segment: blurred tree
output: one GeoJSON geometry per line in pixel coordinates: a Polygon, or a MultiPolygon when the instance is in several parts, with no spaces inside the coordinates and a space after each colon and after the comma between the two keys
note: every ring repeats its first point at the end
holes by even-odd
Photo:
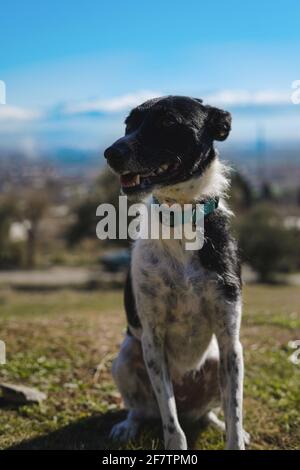
{"type": "Polygon", "coordinates": [[[238,172],[234,172],[232,176],[231,182],[230,199],[230,204],[234,211],[242,211],[248,209],[253,205],[255,198],[252,187],[246,178],[242,174],[238,172]]]}
{"type": "Polygon", "coordinates": [[[263,201],[273,201],[275,198],[275,192],[273,186],[270,182],[264,181],[262,184],[260,192],[260,199],[263,201]]]}
{"type": "Polygon", "coordinates": [[[18,206],[16,196],[9,194],[1,198],[0,203],[0,268],[4,269],[17,267],[22,263],[23,255],[23,248],[21,243],[15,243],[10,240],[10,229],[11,225],[18,217],[18,206]]]}
{"type": "Polygon", "coordinates": [[[96,226],[99,220],[96,216],[96,208],[102,203],[110,203],[115,207],[118,215],[118,199],[120,191],[120,186],[118,177],[107,168],[105,168],[96,180],[94,185],[91,189],[90,193],[84,199],[79,201],[75,206],[73,210],[74,214],[74,221],[67,230],[66,237],[69,243],[73,245],[85,238],[96,238],[96,226]]]}
{"type": "Polygon", "coordinates": [[[2,198],[0,205],[0,243],[4,243],[7,238],[8,238],[9,230],[10,225],[17,211],[17,204],[15,198],[11,197],[7,197],[3,199],[2,198]]]}
{"type": "Polygon", "coordinates": [[[44,191],[30,190],[26,191],[23,197],[21,205],[21,211],[24,219],[28,220],[28,235],[27,240],[26,255],[25,266],[30,269],[34,268],[36,263],[36,256],[38,237],[38,232],[39,224],[45,213],[48,207],[49,203],[48,194],[44,191]]]}
{"type": "Polygon", "coordinates": [[[299,242],[295,245],[295,235],[293,231],[285,228],[281,217],[272,209],[269,206],[265,205],[259,205],[250,210],[240,221],[238,225],[238,229],[241,252],[243,260],[248,263],[259,274],[259,281],[266,282],[272,281],[274,273],[281,271],[291,270],[295,269],[299,255],[299,242]]]}
{"type": "Polygon", "coordinates": [[[298,189],[297,187],[296,200],[299,207],[300,205],[300,186],[298,189]]]}

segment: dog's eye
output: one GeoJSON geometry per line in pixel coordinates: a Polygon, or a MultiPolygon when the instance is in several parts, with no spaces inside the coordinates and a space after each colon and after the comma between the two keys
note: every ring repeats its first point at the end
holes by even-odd
{"type": "Polygon", "coordinates": [[[171,127],[177,124],[178,124],[178,120],[175,117],[171,116],[167,116],[169,117],[164,117],[161,121],[161,125],[164,127],[171,127]]]}

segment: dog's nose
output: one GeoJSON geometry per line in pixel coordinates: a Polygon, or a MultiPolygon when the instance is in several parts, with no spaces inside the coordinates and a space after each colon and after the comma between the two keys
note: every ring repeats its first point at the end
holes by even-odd
{"type": "Polygon", "coordinates": [[[104,153],[104,157],[110,162],[111,161],[117,160],[121,158],[122,158],[122,153],[120,149],[114,146],[110,146],[112,147],[107,148],[104,153]]]}
{"type": "Polygon", "coordinates": [[[130,151],[129,146],[124,144],[123,142],[118,142],[120,143],[114,144],[105,150],[104,155],[104,156],[107,160],[108,164],[116,171],[121,171],[124,167],[127,161],[130,156],[130,151]]]}
{"type": "Polygon", "coordinates": [[[115,170],[116,171],[120,171],[122,168],[124,161],[124,155],[122,150],[119,146],[113,145],[105,150],[104,155],[104,156],[107,160],[107,161],[111,168],[115,170]]]}

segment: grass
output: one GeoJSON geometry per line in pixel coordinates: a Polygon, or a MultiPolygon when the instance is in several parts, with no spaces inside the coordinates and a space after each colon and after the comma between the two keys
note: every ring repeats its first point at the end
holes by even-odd
{"type": "MultiPolygon", "coordinates": [[[[0,367],[0,381],[19,383],[34,386],[47,393],[48,399],[40,405],[30,405],[14,407],[0,400],[0,448],[60,449],[114,448],[107,436],[112,425],[123,418],[122,403],[110,376],[111,362],[119,347],[125,326],[122,310],[122,292],[66,291],[42,293],[24,293],[8,291],[0,291],[0,338],[7,344],[7,364],[0,367]]],[[[300,329],[299,288],[290,286],[266,286],[254,285],[245,287],[244,300],[245,304],[242,333],[245,355],[245,427],[252,435],[251,449],[295,449],[300,447],[300,366],[293,365],[289,360],[292,350],[287,346],[290,340],[300,339],[300,329]]],[[[211,429],[202,430],[186,429],[191,447],[201,449],[221,449],[224,445],[223,436],[211,429]]],[[[160,425],[155,424],[145,428],[137,442],[128,444],[127,448],[162,449],[160,425]]]]}

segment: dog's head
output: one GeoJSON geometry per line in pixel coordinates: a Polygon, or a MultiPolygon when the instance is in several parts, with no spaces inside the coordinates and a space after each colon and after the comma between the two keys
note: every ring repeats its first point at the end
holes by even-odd
{"type": "Polygon", "coordinates": [[[213,107],[203,105],[202,100],[179,96],[169,96],[150,100],[133,109],[125,121],[126,127],[125,136],[119,139],[115,143],[105,150],[104,154],[111,168],[120,175],[121,186],[125,194],[147,193],[164,186],[173,185],[201,175],[214,158],[213,140],[226,140],[231,128],[231,117],[229,113],[213,107]]]}

